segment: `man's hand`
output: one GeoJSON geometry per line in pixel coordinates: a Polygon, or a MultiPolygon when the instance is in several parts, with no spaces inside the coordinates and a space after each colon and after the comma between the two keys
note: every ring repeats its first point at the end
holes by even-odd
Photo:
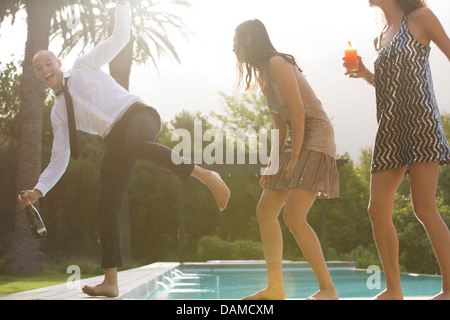
{"type": "Polygon", "coordinates": [[[22,209],[28,206],[34,204],[41,196],[42,198],[42,194],[39,190],[35,189],[32,189],[34,190],[28,190],[23,193],[19,194],[18,199],[22,209]]]}

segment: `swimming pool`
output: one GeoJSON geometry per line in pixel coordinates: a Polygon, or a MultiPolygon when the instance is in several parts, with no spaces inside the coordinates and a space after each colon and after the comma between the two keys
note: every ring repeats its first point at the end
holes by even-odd
{"type": "MultiPolygon", "coordinates": [[[[158,282],[158,288],[147,298],[151,300],[171,299],[180,300],[229,300],[240,299],[245,296],[252,294],[264,288],[267,284],[267,273],[265,267],[260,264],[236,264],[232,265],[222,264],[213,264],[197,265],[180,266],[172,271],[170,276],[165,277],[163,281],[158,282]]],[[[385,289],[384,273],[380,272],[380,288],[369,289],[367,284],[368,280],[373,274],[357,268],[338,264],[329,267],[330,273],[340,298],[356,298],[373,297],[385,289]]],[[[317,281],[313,271],[305,264],[287,264],[283,265],[283,273],[286,295],[287,299],[303,299],[315,293],[318,289],[317,281]]],[[[441,291],[441,277],[409,274],[401,274],[403,294],[411,297],[418,296],[433,296],[441,291]]],[[[372,285],[377,283],[369,281],[372,285]]]]}

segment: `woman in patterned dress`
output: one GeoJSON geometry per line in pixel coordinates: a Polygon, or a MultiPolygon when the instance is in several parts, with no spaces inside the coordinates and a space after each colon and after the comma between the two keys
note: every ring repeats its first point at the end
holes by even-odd
{"type": "Polygon", "coordinates": [[[379,7],[384,13],[386,26],[381,35],[375,39],[375,47],[378,52],[374,74],[367,70],[359,56],[359,67],[357,71],[346,71],[351,78],[363,78],[376,88],[378,130],[373,153],[369,213],[372,223],[374,236],[386,276],[386,290],[379,294],[375,299],[403,299],[398,259],[399,247],[396,231],[392,221],[393,203],[394,196],[405,173],[409,173],[411,196],[414,212],[426,230],[441,269],[442,279],[442,291],[433,299],[450,299],[450,234],[447,226],[439,214],[436,204],[436,191],[440,165],[450,164],[450,149],[444,133],[440,116],[434,93],[429,62],[430,42],[435,43],[450,61],[450,40],[438,19],[422,0],[369,0],[370,5],[379,7]]]}
{"type": "Polygon", "coordinates": [[[318,280],[320,290],[308,299],[339,299],[326,265],[319,241],[314,231],[307,222],[307,215],[316,198],[336,198],[339,193],[338,175],[335,157],[336,150],[333,127],[320,102],[292,56],[280,53],[273,47],[265,27],[259,20],[251,20],[243,23],[237,27],[234,42],[234,51],[237,56],[241,79],[244,80],[244,67],[246,71],[245,81],[248,90],[252,83],[253,75],[266,98],[274,119],[275,127],[279,133],[279,150],[273,150],[270,158],[271,164],[267,169],[279,166],[277,172],[265,172],[259,183],[264,189],[257,207],[257,213],[268,274],[268,288],[243,299],[252,300],[285,299],[285,294],[282,277],[282,261],[283,241],[278,217],[284,205],[283,218],[313,270],[318,280]]]}

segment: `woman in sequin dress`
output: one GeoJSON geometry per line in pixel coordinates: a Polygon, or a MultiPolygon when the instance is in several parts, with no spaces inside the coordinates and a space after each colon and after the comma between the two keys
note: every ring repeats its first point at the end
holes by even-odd
{"type": "MultiPolygon", "coordinates": [[[[284,205],[284,220],[318,278],[320,290],[309,299],[339,299],[328,271],[318,238],[307,222],[307,214],[317,197],[334,198],[339,195],[338,175],[335,157],[336,149],[333,128],[321,104],[292,56],[280,53],[272,46],[265,26],[258,20],[251,20],[243,23],[237,27],[234,42],[234,51],[237,57],[241,77],[243,81],[245,66],[247,90],[251,85],[254,75],[266,98],[274,119],[275,129],[279,130],[279,150],[272,150],[271,161],[278,158],[278,172],[265,172],[259,183],[264,189],[257,207],[257,214],[268,274],[268,288],[243,299],[252,300],[285,299],[282,275],[282,260],[283,242],[278,217],[284,205]]],[[[270,163],[269,168],[277,165],[270,163]]]]}
{"type": "Polygon", "coordinates": [[[375,298],[380,299],[403,299],[398,259],[399,247],[396,231],[392,221],[394,195],[406,171],[410,176],[411,198],[415,215],[421,222],[426,230],[432,245],[441,270],[443,286],[441,293],[437,294],[433,299],[450,299],[450,234],[448,228],[438,212],[436,204],[436,192],[440,165],[450,164],[450,150],[443,128],[433,89],[429,59],[431,41],[435,43],[450,60],[450,41],[438,19],[422,0],[370,0],[370,5],[382,8],[387,24],[381,35],[375,39],[375,47],[378,52],[378,56],[375,62],[375,75],[368,71],[360,59],[358,72],[347,72],[351,77],[364,79],[376,87],[378,129],[373,153],[370,202],[368,211],[372,222],[374,236],[386,276],[386,290],[375,298]]]}

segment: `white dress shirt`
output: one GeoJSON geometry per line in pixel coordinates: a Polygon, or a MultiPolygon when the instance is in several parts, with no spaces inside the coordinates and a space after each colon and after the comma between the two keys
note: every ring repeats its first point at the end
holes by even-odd
{"type": "MultiPolygon", "coordinates": [[[[64,73],[64,77],[70,76],[68,83],[68,88],[73,101],[76,126],[77,130],[106,137],[114,125],[134,102],[142,102],[138,96],[131,94],[116,82],[112,77],[101,70],[102,66],[108,64],[126,45],[130,41],[131,13],[130,4],[124,5],[117,4],[115,27],[111,36],[87,54],[77,59],[70,71],[64,73]]],[[[50,163],[40,176],[39,181],[35,188],[39,190],[45,196],[50,189],[57,183],[67,168],[70,158],[70,149],[67,114],[64,95],[59,95],[56,99],[51,112],[51,120],[54,137],[50,163]]]]}

